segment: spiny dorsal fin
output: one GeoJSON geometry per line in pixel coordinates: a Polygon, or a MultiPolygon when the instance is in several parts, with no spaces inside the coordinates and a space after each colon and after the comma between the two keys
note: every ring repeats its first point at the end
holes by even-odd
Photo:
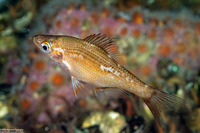
{"type": "Polygon", "coordinates": [[[125,63],[125,62],[118,50],[118,46],[115,44],[114,43],[113,39],[110,37],[104,34],[103,36],[100,32],[99,34],[93,34],[83,39],[85,41],[89,43],[90,44],[96,45],[97,46],[101,48],[105,51],[114,59],[119,63],[122,65],[126,64],[125,63]]]}

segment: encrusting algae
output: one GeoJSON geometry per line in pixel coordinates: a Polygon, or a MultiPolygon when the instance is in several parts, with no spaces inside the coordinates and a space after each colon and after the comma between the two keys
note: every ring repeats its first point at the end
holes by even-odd
{"type": "Polygon", "coordinates": [[[124,91],[128,91],[133,93],[142,98],[148,106],[152,112],[157,122],[161,125],[160,118],[160,112],[175,109],[183,105],[183,100],[177,97],[158,90],[154,89],[143,82],[138,78],[121,65],[123,62],[123,60],[118,52],[118,47],[114,44],[112,39],[108,36],[100,34],[94,34],[82,39],[69,36],[59,35],[37,35],[33,37],[34,43],[38,46],[40,50],[47,54],[64,72],[71,76],[72,83],[73,89],[75,96],[81,95],[81,93],[86,91],[90,89],[95,92],[96,96],[100,96],[112,91],[119,90],[123,93],[124,91]]]}

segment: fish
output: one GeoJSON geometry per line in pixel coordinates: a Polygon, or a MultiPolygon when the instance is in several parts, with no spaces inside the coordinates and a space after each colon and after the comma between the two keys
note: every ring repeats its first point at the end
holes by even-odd
{"type": "Polygon", "coordinates": [[[33,41],[38,47],[44,53],[57,65],[67,74],[71,77],[73,91],[76,97],[80,93],[85,92],[83,90],[92,89],[98,97],[98,93],[109,91],[113,92],[113,95],[115,95],[114,90],[122,90],[127,91],[133,93],[139,97],[142,98],[151,111],[157,123],[161,126],[161,121],[160,116],[161,112],[165,111],[174,110],[181,106],[185,102],[180,98],[175,96],[154,88],[146,84],[133,74],[124,67],[123,59],[119,52],[118,48],[114,41],[112,37],[100,33],[90,35],[82,39],[70,36],[64,35],[36,35],[33,37],[33,41]]]}

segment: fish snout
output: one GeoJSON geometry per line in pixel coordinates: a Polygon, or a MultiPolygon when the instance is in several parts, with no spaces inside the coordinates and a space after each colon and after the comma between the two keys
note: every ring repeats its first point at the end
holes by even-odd
{"type": "Polygon", "coordinates": [[[41,42],[40,40],[40,36],[39,35],[35,35],[34,37],[33,35],[33,41],[36,45],[40,46],[41,42]]]}

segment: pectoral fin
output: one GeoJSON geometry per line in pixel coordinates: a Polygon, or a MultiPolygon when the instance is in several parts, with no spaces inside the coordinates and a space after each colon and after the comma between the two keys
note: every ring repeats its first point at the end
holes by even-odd
{"type": "Polygon", "coordinates": [[[91,89],[93,87],[85,82],[81,81],[76,78],[72,76],[71,75],[72,86],[74,94],[76,98],[79,96],[85,96],[91,93],[91,89]]]}

